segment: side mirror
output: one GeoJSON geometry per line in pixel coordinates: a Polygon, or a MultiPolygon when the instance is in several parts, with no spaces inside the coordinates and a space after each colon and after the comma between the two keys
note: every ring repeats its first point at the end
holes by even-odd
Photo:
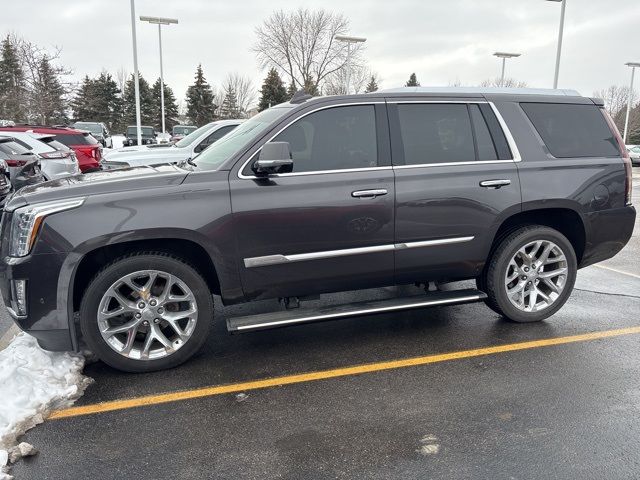
{"type": "Polygon", "coordinates": [[[289,142],[270,142],[263,145],[259,156],[258,160],[253,163],[252,169],[256,175],[268,175],[284,173],[289,173],[293,171],[293,162],[289,142]]]}

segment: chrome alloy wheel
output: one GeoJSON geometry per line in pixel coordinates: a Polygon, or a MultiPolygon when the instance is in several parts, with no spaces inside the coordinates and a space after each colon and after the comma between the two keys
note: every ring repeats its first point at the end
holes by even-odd
{"type": "Polygon", "coordinates": [[[156,270],[143,270],[126,275],[111,285],[100,301],[97,315],[98,327],[104,341],[114,350],[125,357],[138,360],[153,360],[167,357],[176,351],[187,342],[193,333],[197,322],[198,310],[194,294],[184,282],[174,275],[156,270]]]}
{"type": "Polygon", "coordinates": [[[553,304],[561,294],[567,281],[568,267],[566,256],[559,246],[549,240],[538,240],[526,244],[517,251],[510,261],[505,276],[505,288],[510,302],[521,311],[530,312],[535,312],[543,310],[553,304]]]}

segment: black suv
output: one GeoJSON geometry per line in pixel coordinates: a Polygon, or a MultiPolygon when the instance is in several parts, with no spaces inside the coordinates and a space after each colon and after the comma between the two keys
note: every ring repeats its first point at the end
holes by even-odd
{"type": "MultiPolygon", "coordinates": [[[[157,133],[153,127],[149,126],[141,126],[141,139],[142,145],[151,145],[156,144],[156,139],[157,133]]],[[[138,145],[137,131],[137,127],[134,125],[127,127],[125,134],[125,138],[123,142],[123,146],[134,146],[138,145]]]]}
{"type": "Polygon", "coordinates": [[[147,371],[175,366],[193,355],[204,343],[213,320],[213,294],[219,295],[224,305],[276,298],[271,312],[226,319],[229,330],[241,332],[327,319],[483,300],[493,310],[516,322],[540,321],[554,314],[567,301],[575,282],[577,269],[614,256],[630,239],[636,214],[631,204],[631,164],[619,135],[599,100],[564,91],[403,88],[374,94],[312,98],[301,95],[252,117],[194,159],[177,166],[131,168],[66,179],[23,189],[7,202],[2,221],[2,296],[17,324],[50,350],[78,349],[80,335],[104,362],[127,371],[147,371]],[[392,285],[441,283],[476,278],[477,289],[435,291],[369,302],[313,308],[298,305],[319,294],[392,285]]]}

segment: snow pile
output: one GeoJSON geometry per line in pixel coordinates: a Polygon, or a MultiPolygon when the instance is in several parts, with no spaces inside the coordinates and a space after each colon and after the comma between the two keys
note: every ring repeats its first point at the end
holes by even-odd
{"type": "Polygon", "coordinates": [[[73,353],[49,352],[40,348],[33,337],[20,332],[4,350],[0,351],[0,480],[11,478],[6,472],[9,464],[13,463],[23,456],[35,454],[35,449],[25,442],[18,444],[18,438],[29,429],[42,422],[51,410],[69,406],[82,395],[92,379],[81,374],[86,359],[81,355],[73,353]]]}

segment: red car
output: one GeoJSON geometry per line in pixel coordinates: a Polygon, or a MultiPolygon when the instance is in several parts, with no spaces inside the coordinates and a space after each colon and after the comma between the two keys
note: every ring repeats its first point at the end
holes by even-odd
{"type": "Polygon", "coordinates": [[[34,133],[54,135],[56,140],[62,143],[75,151],[80,169],[83,173],[87,173],[100,170],[99,164],[102,154],[101,144],[88,132],[83,131],[66,127],[54,127],[31,125],[17,125],[15,126],[0,127],[0,132],[18,132],[33,131],[34,133]]]}

